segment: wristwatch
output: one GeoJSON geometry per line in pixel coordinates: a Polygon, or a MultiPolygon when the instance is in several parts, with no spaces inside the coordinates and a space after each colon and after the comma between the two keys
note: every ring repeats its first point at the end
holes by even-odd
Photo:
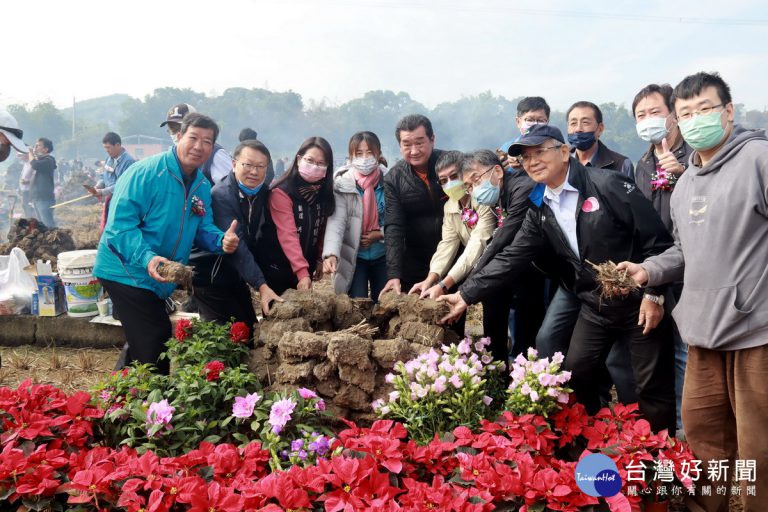
{"type": "Polygon", "coordinates": [[[446,292],[448,291],[448,289],[445,283],[441,280],[438,283],[442,290],[446,292]]]}
{"type": "Polygon", "coordinates": [[[655,295],[648,293],[643,294],[643,298],[655,303],[659,305],[659,306],[663,306],[665,301],[663,295],[655,295]]]}

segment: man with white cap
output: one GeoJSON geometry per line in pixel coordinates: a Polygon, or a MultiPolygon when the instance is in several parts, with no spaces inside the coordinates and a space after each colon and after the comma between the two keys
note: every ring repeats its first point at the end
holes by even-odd
{"type": "Polygon", "coordinates": [[[28,146],[22,141],[23,134],[23,130],[20,129],[17,121],[11,114],[0,106],[0,162],[5,161],[10,154],[11,145],[19,152],[28,153],[28,146]]]}
{"type": "MultiPolygon", "coordinates": [[[[211,185],[216,183],[229,174],[232,170],[232,158],[226,150],[220,144],[216,143],[214,147],[211,155],[201,169],[204,176],[210,181],[211,185]]],[[[180,137],[180,130],[182,121],[185,115],[197,112],[193,106],[186,103],[180,103],[170,108],[167,114],[166,119],[160,126],[163,127],[167,125],[169,133],[174,144],[175,145],[180,137]]]]}

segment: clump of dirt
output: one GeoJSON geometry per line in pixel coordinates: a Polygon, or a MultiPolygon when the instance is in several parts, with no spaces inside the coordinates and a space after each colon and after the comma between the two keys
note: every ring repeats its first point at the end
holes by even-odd
{"type": "Polygon", "coordinates": [[[158,274],[169,281],[177,284],[188,290],[190,290],[192,286],[192,281],[194,274],[194,267],[184,265],[174,261],[168,261],[160,265],[157,270],[158,274]]]}
{"type": "Polygon", "coordinates": [[[22,218],[15,221],[7,233],[8,244],[0,244],[0,254],[7,255],[14,247],[18,247],[24,251],[30,262],[34,262],[39,259],[50,260],[55,270],[58,253],[76,250],[76,246],[70,230],[56,228],[50,229],[36,219],[26,219],[22,218]]]}
{"type": "Polygon", "coordinates": [[[275,304],[270,314],[259,325],[258,341],[251,355],[249,366],[266,386],[279,390],[293,386],[305,386],[317,390],[333,412],[363,423],[373,420],[370,402],[387,394],[393,389],[384,379],[398,361],[406,361],[431,348],[458,340],[458,335],[436,323],[447,313],[447,306],[430,299],[421,300],[414,295],[385,294],[375,307],[369,299],[351,299],[345,295],[337,295],[328,287],[317,286],[310,291],[288,290],[282,297],[285,302],[275,304]]]}
{"type": "Polygon", "coordinates": [[[624,271],[617,270],[617,264],[610,260],[600,264],[596,264],[586,261],[592,266],[596,273],[596,279],[599,284],[601,299],[605,299],[610,300],[616,298],[622,298],[634,290],[639,289],[639,285],[624,271]]]}

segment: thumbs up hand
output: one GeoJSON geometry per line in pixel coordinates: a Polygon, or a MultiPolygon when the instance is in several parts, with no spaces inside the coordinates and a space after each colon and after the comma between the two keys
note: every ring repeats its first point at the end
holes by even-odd
{"type": "Polygon", "coordinates": [[[662,169],[676,176],[680,176],[684,172],[685,168],[677,159],[670,149],[666,137],[662,141],[662,153],[658,157],[658,163],[662,169]]]}
{"type": "Polygon", "coordinates": [[[224,253],[230,254],[235,252],[239,244],[240,239],[237,234],[237,227],[238,223],[237,220],[233,220],[229,228],[224,234],[222,241],[222,249],[224,253]]]}

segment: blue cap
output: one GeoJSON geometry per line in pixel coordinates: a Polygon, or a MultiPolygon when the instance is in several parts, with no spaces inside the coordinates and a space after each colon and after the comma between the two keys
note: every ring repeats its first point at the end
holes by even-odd
{"type": "Polygon", "coordinates": [[[511,156],[516,156],[520,155],[524,147],[528,147],[537,146],[549,140],[554,139],[562,143],[566,142],[560,130],[554,126],[542,124],[538,124],[531,127],[529,131],[508,147],[507,153],[511,156]]]}

